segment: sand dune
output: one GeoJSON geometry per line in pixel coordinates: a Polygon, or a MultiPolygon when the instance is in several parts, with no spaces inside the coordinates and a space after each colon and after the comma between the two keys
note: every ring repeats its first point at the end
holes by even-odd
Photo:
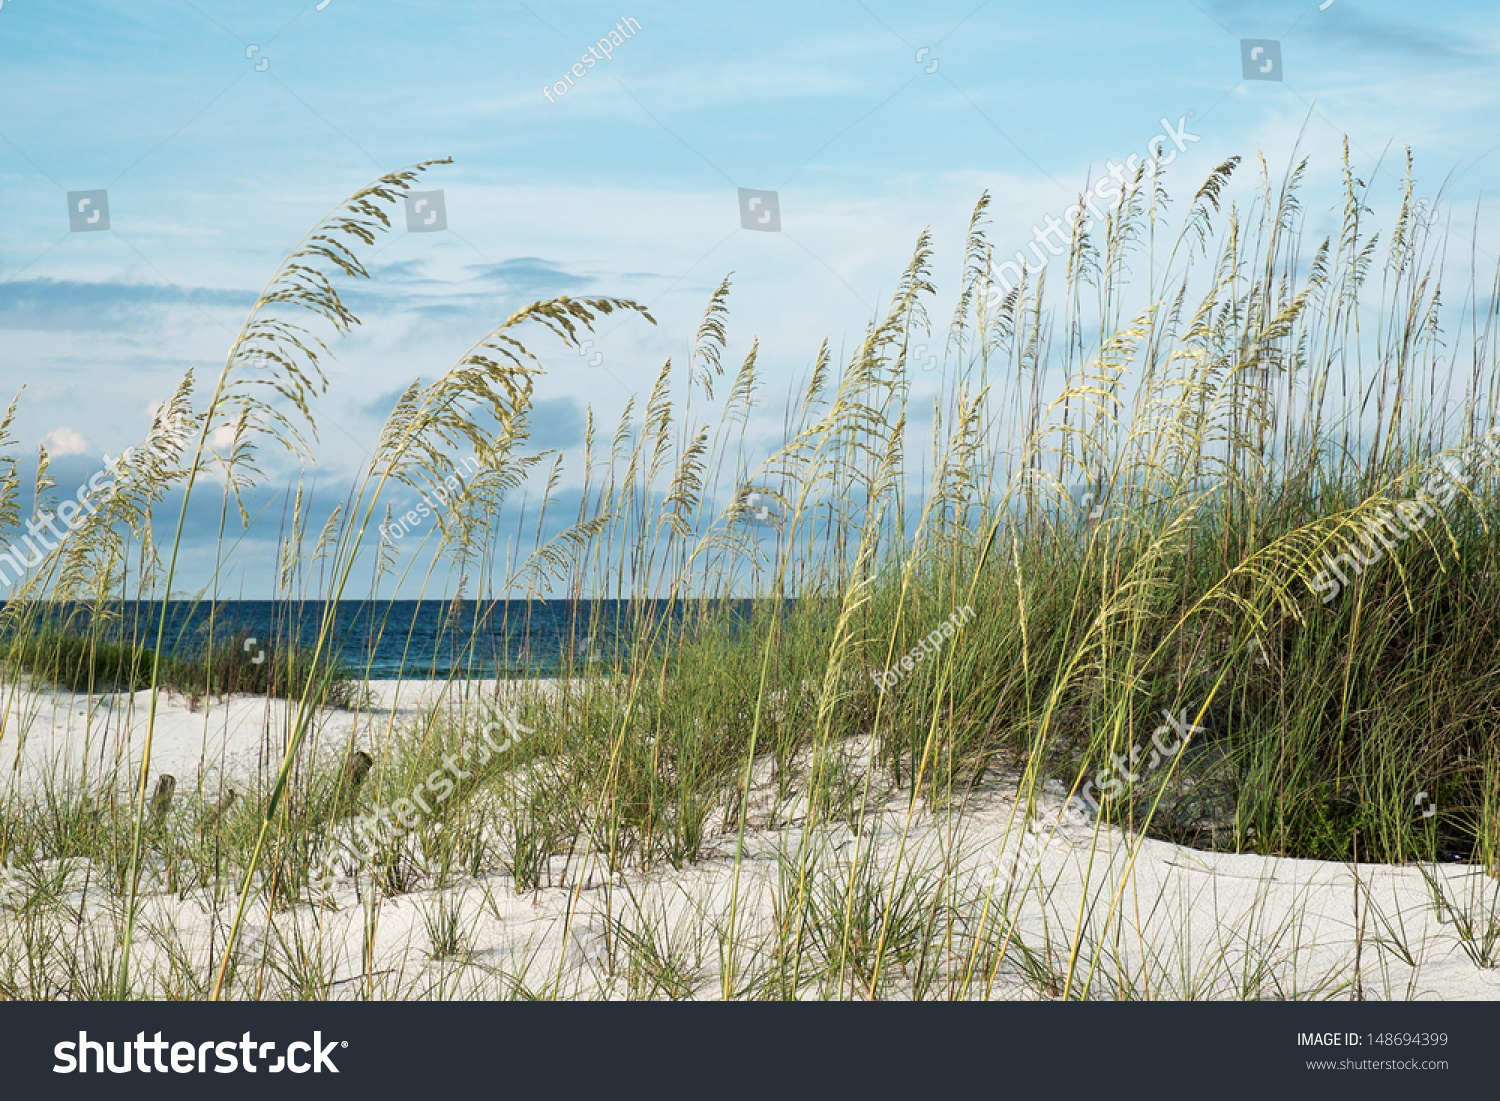
{"type": "MultiPolygon", "coordinates": [[[[963,805],[932,810],[893,790],[878,791],[862,834],[834,820],[809,827],[794,810],[768,821],[770,778],[762,769],[743,841],[716,819],[702,860],[682,868],[606,873],[602,855],[584,850],[551,858],[536,889],[518,893],[512,875],[488,869],[452,880],[440,891],[419,871],[407,892],[375,892],[367,871],[341,863],[324,904],[271,912],[253,904],[240,945],[242,966],[317,946],[319,997],[722,996],[766,991],[799,861],[809,896],[862,881],[885,928],[890,979],[876,992],[864,987],[856,951],[844,986],[801,995],[1058,998],[1073,956],[1070,996],[1231,998],[1493,998],[1500,983],[1471,931],[1495,925],[1496,884],[1477,867],[1349,865],[1196,851],[1063,816],[1063,786],[1053,782],[1040,794],[1035,828],[1025,829],[1016,808],[1013,777],[994,775],[963,805]],[[434,952],[434,928],[451,929],[453,952],[434,952]],[[735,948],[727,949],[732,897],[735,948]]],[[[0,749],[14,795],[84,772],[140,762],[148,710],[146,694],[86,698],[63,692],[19,690],[10,694],[0,749]]],[[[152,774],[173,773],[182,792],[252,784],[276,767],[290,719],[283,703],[239,697],[192,712],[180,699],[162,699],[156,719],[152,774]]],[[[152,864],[142,911],[148,936],[139,947],[141,981],[162,994],[185,959],[209,975],[233,912],[233,891],[169,889],[165,870],[152,864]]],[[[367,710],[318,714],[311,750],[336,755],[353,743],[379,752],[435,706],[462,706],[455,688],[434,683],[376,682],[367,710]]],[[[87,889],[86,861],[9,871],[9,903],[38,870],[66,878],[75,923],[118,921],[118,903],[87,889]]],[[[261,992],[274,995],[288,968],[272,963],[261,992]]],[[[811,924],[802,934],[809,952],[831,951],[811,924]]]]}

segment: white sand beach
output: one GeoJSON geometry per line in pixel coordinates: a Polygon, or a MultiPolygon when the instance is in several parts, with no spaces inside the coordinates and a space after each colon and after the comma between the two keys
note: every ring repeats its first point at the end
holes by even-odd
{"type": "MultiPolygon", "coordinates": [[[[276,773],[297,719],[297,706],[284,700],[240,695],[194,708],[176,693],[159,692],[154,723],[150,717],[151,692],[104,693],[92,697],[55,688],[6,686],[0,696],[0,765],[14,789],[34,792],[47,783],[83,782],[85,778],[113,774],[132,784],[145,750],[148,725],[151,730],[151,775],[172,774],[180,783],[211,794],[222,784],[245,786],[276,773]]],[[[314,711],[306,744],[313,753],[337,756],[353,748],[371,748],[437,704],[460,703],[463,692],[494,694],[494,681],[457,682],[370,680],[367,706],[358,710],[323,709],[314,711]]]]}
{"type": "MultiPolygon", "coordinates": [[[[604,856],[581,847],[548,861],[536,888],[518,893],[513,875],[489,867],[451,879],[441,891],[422,873],[400,893],[373,890],[366,872],[340,864],[324,903],[269,911],[253,903],[241,934],[240,966],[260,962],[262,992],[276,997],[298,961],[317,960],[316,996],[477,998],[658,996],[712,998],[749,992],[788,933],[783,918],[798,866],[807,870],[801,888],[816,897],[827,885],[861,883],[886,932],[880,950],[897,982],[880,996],[1034,998],[1072,997],[1486,999],[1500,995],[1500,972],[1490,969],[1497,885],[1479,867],[1349,865],[1196,851],[1091,825],[1062,824],[1063,785],[1051,780],[1039,797],[1039,836],[1029,841],[1016,810],[1014,778],[993,773],[965,804],[933,810],[897,791],[877,791],[862,835],[840,820],[809,826],[794,813],[767,821],[769,778],[759,774],[743,841],[716,816],[701,859],[683,867],[606,873],[604,856]],[[945,929],[948,948],[913,956],[917,942],[945,929]],[[457,951],[434,953],[433,930],[448,927],[457,951]]],[[[147,695],[95,697],[23,689],[10,692],[0,756],[14,799],[116,764],[138,767],[148,711],[147,695]]],[[[284,703],[238,697],[193,711],[179,698],[161,698],[156,719],[151,777],[170,772],[178,778],[179,815],[231,785],[251,790],[278,766],[289,720],[284,703]]],[[[153,865],[144,888],[138,971],[162,995],[189,969],[211,975],[238,893],[171,882],[170,870],[153,865]]],[[[455,685],[377,682],[368,710],[317,714],[311,748],[334,756],[354,745],[378,756],[440,705],[461,705],[455,685]]],[[[3,905],[14,906],[38,875],[64,882],[73,933],[118,916],[119,902],[88,886],[87,861],[8,867],[3,905]]],[[[842,989],[822,995],[868,996],[855,965],[842,989]]],[[[475,682],[469,691],[493,694],[495,685],[475,682]]]]}

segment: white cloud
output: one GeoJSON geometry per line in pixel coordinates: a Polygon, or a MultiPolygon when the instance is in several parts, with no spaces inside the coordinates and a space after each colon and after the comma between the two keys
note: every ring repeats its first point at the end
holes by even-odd
{"type": "Polygon", "coordinates": [[[41,441],[42,446],[46,448],[49,456],[54,458],[63,456],[87,454],[89,449],[88,444],[83,436],[71,428],[59,427],[46,434],[41,441]]]}

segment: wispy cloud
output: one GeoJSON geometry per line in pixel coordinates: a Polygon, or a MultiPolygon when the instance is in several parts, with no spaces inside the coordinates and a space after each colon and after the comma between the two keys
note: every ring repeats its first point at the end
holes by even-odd
{"type": "Polygon", "coordinates": [[[120,282],[88,282],[40,278],[7,283],[0,297],[0,328],[18,330],[45,330],[71,332],[86,330],[148,329],[157,323],[162,311],[173,307],[192,306],[227,307],[246,311],[255,299],[255,292],[203,287],[179,287],[120,282]]]}
{"type": "Polygon", "coordinates": [[[572,273],[556,263],[534,257],[521,257],[490,265],[475,265],[470,269],[476,279],[491,283],[498,283],[527,297],[548,297],[581,291],[597,284],[597,279],[572,273]]]}

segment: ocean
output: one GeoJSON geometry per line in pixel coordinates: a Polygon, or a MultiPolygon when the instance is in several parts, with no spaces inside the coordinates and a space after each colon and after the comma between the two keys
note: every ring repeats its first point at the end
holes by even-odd
{"type": "MultiPolygon", "coordinates": [[[[475,678],[553,676],[564,667],[571,651],[573,663],[610,662],[636,633],[631,623],[636,616],[658,617],[666,613],[668,601],[595,600],[407,600],[341,601],[336,605],[331,636],[335,653],[356,677],[374,679],[445,679],[454,675],[475,678]]],[[[209,640],[244,635],[247,652],[255,653],[292,643],[305,647],[315,643],[327,602],[246,600],[209,602],[167,601],[166,654],[187,657],[209,640]]],[[[106,636],[154,645],[161,602],[131,601],[108,605],[106,636]]],[[[83,606],[50,605],[45,614],[71,631],[86,630],[91,613],[83,606]]],[[[753,601],[725,601],[733,621],[747,619],[753,601]]],[[[701,604],[678,602],[670,613],[675,621],[701,604]]]]}

